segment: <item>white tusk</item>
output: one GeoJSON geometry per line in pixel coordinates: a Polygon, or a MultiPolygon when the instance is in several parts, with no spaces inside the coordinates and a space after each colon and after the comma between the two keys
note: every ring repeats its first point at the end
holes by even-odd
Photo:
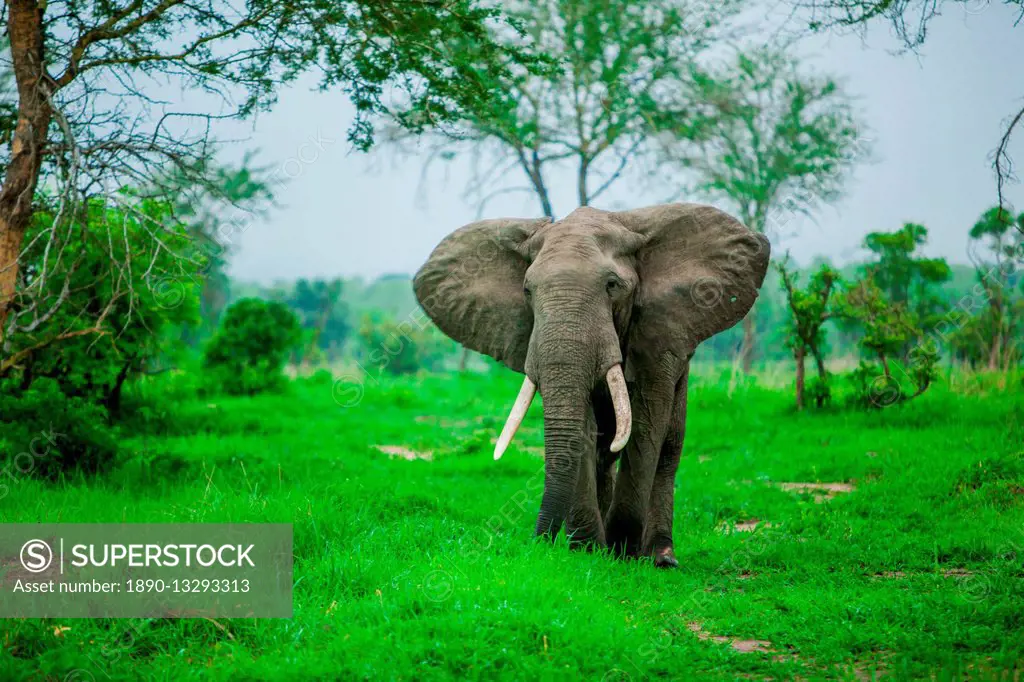
{"type": "Polygon", "coordinates": [[[627,388],[622,369],[620,364],[616,364],[608,370],[606,378],[614,408],[616,423],[616,433],[610,448],[611,452],[620,452],[628,442],[631,432],[631,424],[632,420],[630,402],[627,388]]]}
{"type": "Polygon", "coordinates": [[[495,445],[494,460],[500,459],[511,442],[516,432],[524,419],[536,393],[536,386],[528,376],[524,378],[523,384],[502,431],[495,445]]]}

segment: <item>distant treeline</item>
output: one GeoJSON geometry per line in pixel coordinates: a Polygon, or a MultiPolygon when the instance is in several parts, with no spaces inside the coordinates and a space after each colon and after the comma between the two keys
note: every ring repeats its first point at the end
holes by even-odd
{"type": "MultiPolygon", "coordinates": [[[[388,274],[370,281],[363,278],[303,279],[266,286],[238,280],[231,280],[229,302],[243,298],[254,297],[280,301],[292,308],[307,330],[314,334],[318,324],[323,326],[315,341],[324,361],[358,357],[362,349],[358,330],[368,322],[398,324],[405,320],[412,320],[418,308],[413,292],[410,275],[388,274]]],[[[771,269],[767,277],[754,310],[756,333],[755,362],[771,362],[792,359],[792,352],[785,344],[790,316],[778,271],[771,269]]],[[[950,266],[951,276],[949,280],[936,286],[936,291],[952,310],[978,284],[973,266],[956,264],[950,266]]],[[[712,362],[733,361],[742,345],[743,329],[737,326],[703,343],[695,360],[712,362]]],[[[829,322],[828,348],[830,356],[855,358],[858,354],[858,335],[829,322]]],[[[860,275],[866,264],[858,263],[836,268],[843,278],[852,281],[860,275]]],[[[822,259],[807,267],[796,269],[803,280],[827,261],[822,259]]],[[[451,352],[458,356],[459,350],[453,346],[451,352]]]]}

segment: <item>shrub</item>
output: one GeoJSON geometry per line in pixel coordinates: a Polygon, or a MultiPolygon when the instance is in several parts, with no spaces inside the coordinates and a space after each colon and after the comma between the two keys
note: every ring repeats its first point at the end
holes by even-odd
{"type": "Polygon", "coordinates": [[[369,314],[364,316],[358,332],[360,343],[360,356],[368,371],[397,375],[413,373],[420,369],[435,371],[442,369],[445,360],[455,352],[456,344],[445,336],[432,324],[421,326],[416,322],[409,320],[400,323],[381,314],[369,314]]]}
{"type": "Polygon", "coordinates": [[[832,393],[829,380],[830,375],[826,373],[825,379],[818,377],[813,377],[807,382],[806,391],[806,398],[817,408],[822,408],[830,404],[832,399],[832,393]]]}
{"type": "Polygon", "coordinates": [[[934,339],[926,334],[920,316],[905,305],[891,302],[871,278],[867,278],[850,287],[840,298],[839,304],[843,314],[860,325],[864,333],[859,342],[863,351],[878,362],[862,362],[852,376],[856,392],[855,400],[864,406],[883,407],[915,398],[924,393],[937,376],[938,349],[934,339]],[[903,385],[904,378],[914,386],[910,392],[903,385]]]}
{"type": "Polygon", "coordinates": [[[117,461],[118,449],[116,434],[109,426],[105,409],[83,397],[67,397],[56,380],[40,379],[27,390],[10,391],[0,385],[0,467],[2,471],[0,497],[22,476],[54,480],[62,474],[77,471],[88,474],[103,473],[117,461]]]}
{"type": "Polygon", "coordinates": [[[179,347],[169,343],[171,331],[191,325],[197,321],[199,271],[188,255],[191,242],[186,227],[175,219],[168,202],[123,196],[119,202],[88,201],[82,219],[69,222],[60,253],[74,254],[74,258],[52,254],[45,236],[55,229],[53,210],[42,209],[34,216],[26,241],[29,245],[21,259],[24,273],[47,273],[47,277],[30,277],[14,303],[12,315],[17,324],[0,361],[0,376],[17,380],[18,387],[24,391],[40,380],[53,380],[68,397],[81,398],[103,406],[116,415],[119,410],[123,386],[144,371],[174,359],[179,347]]]}
{"type": "Polygon", "coordinates": [[[862,361],[856,370],[849,375],[854,389],[851,402],[862,407],[882,408],[916,398],[925,392],[938,376],[938,353],[933,344],[927,341],[912,349],[909,355],[909,363],[905,367],[894,361],[879,364],[862,361]]]}
{"type": "Polygon", "coordinates": [[[279,388],[284,384],[283,369],[291,353],[301,339],[301,331],[297,318],[291,310],[281,303],[252,298],[238,300],[227,309],[218,329],[208,344],[204,356],[203,366],[211,373],[211,378],[224,392],[235,395],[248,395],[279,388]]]}

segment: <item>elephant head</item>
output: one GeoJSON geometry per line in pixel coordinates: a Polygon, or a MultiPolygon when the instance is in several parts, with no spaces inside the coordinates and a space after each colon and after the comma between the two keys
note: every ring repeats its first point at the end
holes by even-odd
{"type": "Polygon", "coordinates": [[[592,393],[603,379],[614,404],[616,426],[611,450],[621,450],[631,435],[631,406],[623,366],[631,379],[635,367],[668,353],[687,361],[701,341],[738,323],[753,305],[767,269],[769,250],[768,240],[714,207],[695,204],[672,204],[614,213],[583,206],[561,220],[500,219],[479,221],[458,229],[443,240],[414,278],[415,294],[427,314],[449,337],[526,375],[521,391],[495,447],[496,460],[508,445],[539,387],[544,401],[545,485],[536,532],[556,535],[568,513],[583,454],[580,433],[587,421],[592,393]]]}

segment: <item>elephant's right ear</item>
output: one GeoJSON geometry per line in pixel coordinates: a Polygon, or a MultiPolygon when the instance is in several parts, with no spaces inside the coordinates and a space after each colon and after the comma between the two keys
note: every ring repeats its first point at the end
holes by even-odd
{"type": "Polygon", "coordinates": [[[514,370],[523,372],[533,321],[523,290],[523,283],[529,263],[525,242],[542,226],[550,222],[546,219],[495,219],[472,223],[453,232],[438,245],[414,278],[414,288],[417,299],[427,314],[444,333],[470,349],[489,355],[514,370]]]}

